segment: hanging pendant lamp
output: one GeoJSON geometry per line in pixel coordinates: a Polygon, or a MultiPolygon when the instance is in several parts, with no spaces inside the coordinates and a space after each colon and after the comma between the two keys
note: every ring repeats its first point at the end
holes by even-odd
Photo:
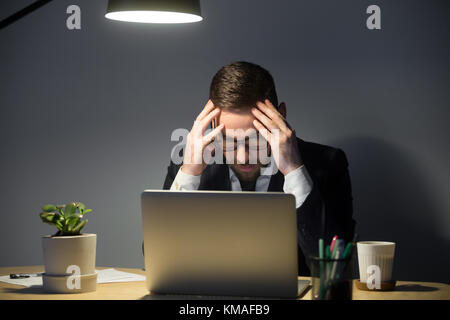
{"type": "Polygon", "coordinates": [[[109,0],[107,11],[105,17],[109,19],[123,21],[142,23],[186,23],[197,22],[202,20],[200,9],[200,0],[109,0]]]}

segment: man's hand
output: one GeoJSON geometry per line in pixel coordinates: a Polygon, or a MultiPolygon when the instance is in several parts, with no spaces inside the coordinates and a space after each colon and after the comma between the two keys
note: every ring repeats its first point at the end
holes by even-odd
{"type": "Polygon", "coordinates": [[[182,172],[192,175],[200,175],[207,165],[204,161],[203,156],[204,151],[207,147],[209,152],[213,152],[213,145],[211,143],[217,135],[221,132],[225,125],[222,124],[218,126],[208,134],[204,136],[205,131],[212,120],[220,114],[220,109],[215,107],[212,101],[209,99],[203,110],[197,117],[190,132],[187,137],[187,142],[185,150],[183,164],[181,168],[182,172]]]}
{"type": "Polygon", "coordinates": [[[279,170],[285,175],[301,166],[302,162],[299,152],[295,132],[289,125],[286,120],[278,111],[268,99],[263,102],[257,102],[256,107],[252,108],[252,113],[256,118],[253,122],[254,126],[269,143],[271,146],[272,152],[279,153],[274,155],[275,161],[279,170]],[[278,139],[276,139],[275,130],[278,130],[278,139]]]}

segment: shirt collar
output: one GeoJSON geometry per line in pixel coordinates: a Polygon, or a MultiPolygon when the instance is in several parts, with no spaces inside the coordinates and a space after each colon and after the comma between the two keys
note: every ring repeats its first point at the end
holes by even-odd
{"type": "MultiPolygon", "coordinates": [[[[238,180],[238,178],[235,173],[231,168],[232,167],[228,166],[229,170],[229,174],[230,178],[231,181],[238,180]]],[[[271,175],[259,175],[257,179],[257,180],[266,179],[270,179],[271,177],[271,175]]]]}

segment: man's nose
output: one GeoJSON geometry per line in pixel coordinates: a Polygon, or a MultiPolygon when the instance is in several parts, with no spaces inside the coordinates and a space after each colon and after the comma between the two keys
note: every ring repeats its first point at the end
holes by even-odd
{"type": "Polygon", "coordinates": [[[248,151],[245,145],[238,145],[237,149],[237,153],[236,158],[237,164],[245,164],[247,163],[249,158],[248,155],[248,151]]]}

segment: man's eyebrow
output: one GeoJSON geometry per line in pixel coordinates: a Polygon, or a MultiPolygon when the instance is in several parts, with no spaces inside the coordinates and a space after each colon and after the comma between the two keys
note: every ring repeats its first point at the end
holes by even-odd
{"type": "MultiPolygon", "coordinates": [[[[222,135],[224,136],[224,139],[228,139],[237,141],[238,137],[230,136],[225,135],[227,134],[222,135]]],[[[250,136],[252,137],[246,136],[245,135],[245,139],[246,141],[250,139],[250,138],[254,139],[256,137],[250,136]]],[[[241,138],[240,138],[241,140],[243,139],[241,138]]]]}
{"type": "Polygon", "coordinates": [[[224,138],[226,139],[233,140],[237,140],[237,137],[231,136],[227,136],[229,135],[224,134],[224,138]]]}

